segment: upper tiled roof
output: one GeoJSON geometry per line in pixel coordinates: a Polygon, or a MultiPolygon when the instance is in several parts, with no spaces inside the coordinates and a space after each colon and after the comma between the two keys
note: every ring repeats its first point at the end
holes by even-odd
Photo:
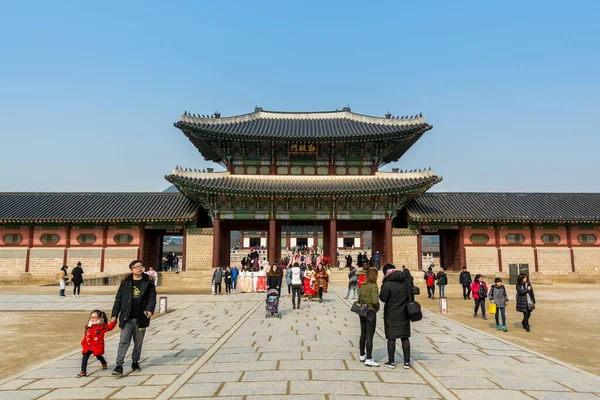
{"type": "Polygon", "coordinates": [[[349,195],[364,194],[368,195],[402,193],[420,193],[443,179],[430,171],[404,174],[398,173],[382,173],[370,176],[330,176],[248,175],[231,175],[227,172],[217,173],[202,173],[179,170],[174,170],[172,175],[166,176],[167,180],[179,187],[190,187],[197,191],[210,193],[251,194],[267,196],[272,195],[284,195],[299,196],[315,194],[324,195],[349,195]]]}
{"type": "Polygon", "coordinates": [[[415,221],[462,222],[545,222],[568,223],[600,223],[600,193],[425,193],[408,204],[407,209],[409,220],[415,221]]]}
{"type": "Polygon", "coordinates": [[[69,222],[147,222],[170,221],[185,221],[192,220],[199,210],[199,206],[189,199],[179,193],[0,193],[0,223],[69,222]]]}
{"type": "Polygon", "coordinates": [[[174,125],[184,131],[189,130],[205,138],[211,138],[220,139],[225,138],[245,140],[281,140],[285,141],[304,140],[323,141],[336,140],[355,141],[400,138],[426,131],[432,128],[421,114],[409,117],[396,118],[388,114],[389,118],[381,118],[352,113],[348,108],[342,111],[320,112],[281,112],[267,111],[257,108],[255,112],[238,116],[220,118],[192,115],[185,112],[174,125]]]}

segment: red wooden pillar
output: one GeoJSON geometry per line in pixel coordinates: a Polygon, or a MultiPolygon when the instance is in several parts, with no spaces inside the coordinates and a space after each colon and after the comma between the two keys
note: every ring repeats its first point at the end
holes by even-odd
{"type": "Polygon", "coordinates": [[[539,272],[538,251],[537,253],[536,239],[535,228],[532,224],[530,228],[532,245],[534,253],[534,264],[535,272],[539,272]]]}
{"type": "Polygon", "coordinates": [[[392,222],[391,218],[385,219],[385,263],[393,264],[393,255],[392,234],[392,222]]]}
{"type": "Polygon", "coordinates": [[[499,272],[503,272],[502,261],[502,257],[500,245],[500,229],[497,225],[495,228],[495,241],[497,249],[498,264],[499,272]]]}
{"type": "Polygon", "coordinates": [[[25,272],[29,272],[30,264],[30,255],[31,249],[33,246],[34,227],[33,225],[29,227],[28,247],[26,253],[26,257],[25,272]]]}
{"type": "Polygon", "coordinates": [[[329,228],[329,256],[331,260],[331,267],[337,267],[337,226],[336,219],[331,219],[329,228]]]}
{"type": "Polygon", "coordinates": [[[268,243],[268,259],[269,265],[273,265],[275,263],[276,253],[276,221],[273,217],[269,220],[268,243]]]}
{"type": "Polygon", "coordinates": [[[464,241],[464,233],[465,235],[464,227],[460,226],[459,229],[459,256],[461,267],[462,269],[462,266],[466,266],[466,251],[464,241]]]}
{"type": "Polygon", "coordinates": [[[145,237],[145,233],[143,225],[139,227],[139,239],[138,256],[138,260],[142,261],[142,264],[144,264],[144,260],[143,259],[144,255],[145,237]]]}
{"type": "Polygon", "coordinates": [[[574,251],[572,245],[572,231],[570,226],[566,226],[567,238],[567,245],[569,249],[570,253],[571,267],[572,272],[575,272],[575,268],[574,251]]]}
{"type": "Polygon", "coordinates": [[[102,241],[101,257],[100,266],[100,273],[104,273],[105,261],[105,253],[107,245],[107,240],[108,226],[104,226],[103,228],[102,241]]]}
{"type": "Polygon", "coordinates": [[[219,217],[217,213],[215,213],[213,225],[213,243],[212,266],[214,268],[219,267],[220,259],[220,251],[221,235],[220,222],[219,217]]]}
{"type": "MultiPolygon", "coordinates": [[[[186,271],[187,255],[187,226],[184,226],[183,231],[183,237],[182,252],[181,271],[186,271]]],[[[162,263],[162,260],[158,261],[162,263]]]]}
{"type": "Polygon", "coordinates": [[[71,226],[67,226],[66,233],[66,243],[63,256],[63,265],[67,265],[68,253],[68,248],[70,247],[71,233],[72,228],[71,226]]]}
{"type": "Polygon", "coordinates": [[[422,239],[421,232],[421,228],[420,224],[417,228],[417,259],[418,271],[422,271],[423,268],[422,263],[422,239]]]}

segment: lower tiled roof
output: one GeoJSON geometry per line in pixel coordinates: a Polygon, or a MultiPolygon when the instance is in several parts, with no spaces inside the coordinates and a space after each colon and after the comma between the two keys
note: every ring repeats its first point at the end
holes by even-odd
{"type": "Polygon", "coordinates": [[[406,206],[409,219],[413,221],[450,222],[545,222],[568,223],[600,223],[600,193],[426,193],[415,199],[406,206]]]}
{"type": "Polygon", "coordinates": [[[387,173],[384,177],[380,175],[364,176],[325,176],[239,175],[231,175],[227,173],[186,173],[181,172],[166,176],[167,180],[179,187],[183,187],[185,192],[191,189],[196,192],[260,195],[266,196],[273,195],[288,195],[292,196],[315,195],[367,195],[422,192],[441,180],[441,177],[428,173],[410,174],[387,173]]]}
{"type": "Polygon", "coordinates": [[[0,223],[62,222],[148,222],[171,221],[188,221],[194,219],[200,207],[189,199],[179,193],[158,193],[0,193],[0,223]]]}

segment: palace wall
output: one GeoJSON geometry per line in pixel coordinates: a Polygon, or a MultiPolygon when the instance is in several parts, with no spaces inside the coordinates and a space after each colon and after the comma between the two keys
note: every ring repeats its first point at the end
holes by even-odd
{"type": "Polygon", "coordinates": [[[393,228],[392,233],[393,263],[397,268],[401,268],[402,265],[406,266],[410,271],[418,271],[418,239],[417,230],[393,228]]]}

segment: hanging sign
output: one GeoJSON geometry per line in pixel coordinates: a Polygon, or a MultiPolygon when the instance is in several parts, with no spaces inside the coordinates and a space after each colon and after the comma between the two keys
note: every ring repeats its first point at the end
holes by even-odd
{"type": "Polygon", "coordinates": [[[289,149],[288,153],[291,155],[310,154],[317,154],[317,147],[316,143],[290,143],[289,145],[289,149]]]}

